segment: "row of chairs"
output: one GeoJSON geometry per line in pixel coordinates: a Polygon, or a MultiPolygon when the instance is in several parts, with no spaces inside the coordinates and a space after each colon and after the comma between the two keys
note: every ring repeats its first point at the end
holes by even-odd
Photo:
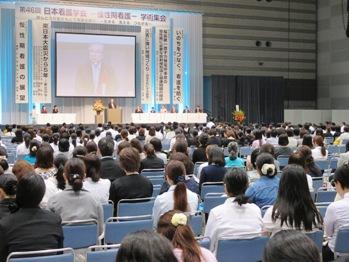
{"type": "MultiPolygon", "coordinates": [[[[216,256],[218,261],[222,262],[241,261],[261,261],[265,247],[269,239],[267,236],[255,236],[253,237],[235,239],[225,238],[218,239],[216,256]]],[[[74,251],[70,248],[65,248],[63,249],[48,250],[31,252],[15,252],[10,254],[7,259],[7,262],[39,262],[43,261],[52,262],[74,262],[74,251]],[[22,258],[18,258],[19,255],[22,258]]],[[[86,262],[99,262],[101,261],[108,262],[116,261],[117,253],[120,246],[119,244],[117,245],[97,245],[89,247],[86,256],[86,262]]],[[[334,252],[344,254],[349,253],[349,247],[347,244],[349,240],[349,227],[344,227],[339,229],[336,239],[334,252]]],[[[320,252],[322,251],[323,231],[319,230],[318,231],[306,232],[307,236],[314,241],[320,252]]],[[[207,238],[199,238],[198,241],[201,246],[206,248],[210,248],[210,240],[207,238]]]]}

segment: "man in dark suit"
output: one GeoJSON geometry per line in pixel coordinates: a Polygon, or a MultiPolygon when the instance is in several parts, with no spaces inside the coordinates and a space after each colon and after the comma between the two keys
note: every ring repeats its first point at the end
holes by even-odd
{"type": "Polygon", "coordinates": [[[116,85],[115,72],[111,65],[109,65],[103,62],[104,54],[104,44],[91,44],[88,49],[89,53],[89,57],[90,63],[84,64],[79,67],[76,75],[76,89],[78,95],[95,96],[109,96],[113,95],[116,85]]]}
{"type": "Polygon", "coordinates": [[[113,98],[111,98],[108,104],[108,108],[111,109],[115,109],[116,107],[116,103],[115,103],[113,98]]]}
{"type": "Polygon", "coordinates": [[[102,157],[101,158],[101,165],[100,174],[101,178],[106,178],[110,180],[112,182],[116,179],[121,177],[125,174],[124,172],[120,167],[117,162],[113,157],[114,147],[114,141],[112,138],[108,137],[102,137],[98,143],[98,145],[99,151],[102,157]]]}

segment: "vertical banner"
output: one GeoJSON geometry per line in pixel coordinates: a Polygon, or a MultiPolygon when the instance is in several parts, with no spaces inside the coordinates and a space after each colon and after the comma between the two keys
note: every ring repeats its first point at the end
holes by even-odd
{"type": "Polygon", "coordinates": [[[174,32],[174,64],[174,81],[173,100],[173,104],[179,104],[183,103],[183,59],[184,51],[183,53],[184,41],[184,33],[183,29],[175,29],[174,32]]]}
{"type": "Polygon", "coordinates": [[[156,33],[156,60],[157,64],[156,91],[156,103],[161,104],[170,104],[170,96],[169,73],[169,28],[157,28],[156,33]]]}
{"type": "Polygon", "coordinates": [[[51,36],[50,29],[51,26],[49,21],[41,21],[37,20],[33,22],[33,103],[51,103],[51,79],[50,56],[50,40],[51,36]]]}
{"type": "Polygon", "coordinates": [[[152,87],[152,28],[143,28],[142,33],[142,80],[141,99],[141,103],[144,104],[150,104],[153,102],[152,87]]]}
{"type": "Polygon", "coordinates": [[[16,78],[15,103],[28,103],[28,73],[27,56],[28,52],[27,45],[27,40],[28,22],[25,20],[17,20],[16,23],[16,78]]]}

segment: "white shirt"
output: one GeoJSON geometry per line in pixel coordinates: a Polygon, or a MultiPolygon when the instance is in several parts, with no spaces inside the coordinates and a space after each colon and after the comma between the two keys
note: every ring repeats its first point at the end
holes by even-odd
{"type": "Polygon", "coordinates": [[[289,142],[288,146],[292,148],[295,147],[297,147],[298,143],[297,139],[293,137],[290,137],[288,138],[289,142]]]}
{"type": "Polygon", "coordinates": [[[266,141],[267,144],[270,144],[274,146],[278,146],[278,138],[276,137],[269,137],[271,138],[267,138],[266,141]]]}
{"type": "Polygon", "coordinates": [[[163,140],[164,136],[160,131],[156,131],[155,137],[156,137],[161,140],[163,140]]]}
{"type": "Polygon", "coordinates": [[[343,199],[332,203],[328,206],[324,219],[324,223],[325,233],[328,238],[330,238],[328,246],[333,252],[337,233],[339,228],[343,226],[349,226],[349,193],[345,193],[343,199]]]}
{"type": "Polygon", "coordinates": [[[165,153],[159,152],[155,152],[155,155],[159,158],[163,160],[165,165],[167,164],[167,155],[165,153]]]}
{"type": "Polygon", "coordinates": [[[58,144],[58,142],[56,146],[53,142],[51,143],[50,144],[50,145],[52,148],[54,152],[55,153],[59,151],[58,144]]]}
{"type": "Polygon", "coordinates": [[[23,141],[22,143],[18,145],[16,149],[16,153],[17,157],[20,155],[25,155],[29,154],[29,146],[28,149],[23,141]]]}
{"type": "Polygon", "coordinates": [[[313,181],[312,177],[308,174],[306,174],[307,181],[310,193],[311,192],[315,191],[314,190],[313,185],[313,181]]]}
{"type": "Polygon", "coordinates": [[[327,160],[328,155],[328,151],[326,149],[326,153],[324,157],[321,152],[321,148],[322,147],[318,146],[313,149],[312,150],[312,156],[314,159],[315,160],[327,160]]]}
{"type": "MultiPolygon", "coordinates": [[[[158,227],[157,226],[157,223],[161,215],[162,215],[168,211],[172,210],[174,207],[174,191],[176,187],[176,185],[172,185],[167,192],[157,196],[154,203],[153,210],[153,216],[152,214],[154,228],[158,227]]],[[[190,209],[189,212],[192,213],[196,212],[198,207],[198,203],[199,199],[197,194],[187,189],[186,188],[187,198],[188,204],[190,209]]]]}
{"type": "Polygon", "coordinates": [[[109,196],[109,192],[111,183],[109,179],[104,179],[100,178],[98,182],[93,182],[91,178],[90,177],[86,177],[83,183],[83,188],[92,193],[97,200],[102,204],[107,204],[108,202],[109,196]]]}
{"type": "Polygon", "coordinates": [[[205,230],[205,236],[210,237],[211,241],[211,251],[215,252],[216,250],[218,239],[222,237],[242,238],[246,238],[248,234],[250,237],[259,235],[262,231],[263,225],[262,219],[261,212],[258,206],[252,203],[248,203],[241,206],[236,202],[234,202],[235,198],[230,196],[223,204],[216,207],[211,210],[208,219],[205,230]]]}

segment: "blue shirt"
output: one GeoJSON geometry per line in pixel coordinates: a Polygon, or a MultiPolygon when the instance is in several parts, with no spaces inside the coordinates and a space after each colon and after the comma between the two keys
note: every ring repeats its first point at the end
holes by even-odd
{"type": "Polygon", "coordinates": [[[30,164],[33,165],[35,165],[36,161],[36,156],[27,155],[22,159],[24,160],[30,164]]]}
{"type": "Polygon", "coordinates": [[[239,157],[234,160],[231,160],[230,157],[226,157],[225,160],[225,167],[245,167],[245,161],[243,159],[239,158],[239,157]]]}
{"type": "Polygon", "coordinates": [[[265,176],[261,176],[260,179],[256,180],[246,191],[245,195],[250,199],[250,201],[254,203],[261,208],[266,205],[273,205],[277,197],[278,190],[279,186],[279,178],[275,176],[271,178],[265,176]]]}

